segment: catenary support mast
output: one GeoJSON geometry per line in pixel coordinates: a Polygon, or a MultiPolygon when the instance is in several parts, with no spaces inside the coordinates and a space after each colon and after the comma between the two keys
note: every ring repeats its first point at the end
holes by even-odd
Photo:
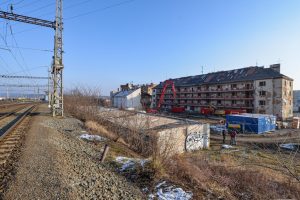
{"type": "Polygon", "coordinates": [[[54,44],[54,53],[52,65],[52,80],[53,84],[52,91],[51,100],[52,116],[64,116],[63,101],[63,67],[64,69],[63,60],[63,25],[62,10],[63,0],[56,0],[56,14],[54,22],[17,14],[1,11],[0,12],[0,18],[26,23],[33,24],[41,26],[53,28],[55,29],[54,44]]]}

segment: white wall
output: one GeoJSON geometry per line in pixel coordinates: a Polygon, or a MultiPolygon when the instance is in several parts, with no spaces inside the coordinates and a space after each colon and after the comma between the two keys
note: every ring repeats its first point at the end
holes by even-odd
{"type": "Polygon", "coordinates": [[[130,94],[126,97],[126,109],[135,110],[140,110],[142,109],[141,100],[141,88],[140,88],[136,90],[130,94]]]}

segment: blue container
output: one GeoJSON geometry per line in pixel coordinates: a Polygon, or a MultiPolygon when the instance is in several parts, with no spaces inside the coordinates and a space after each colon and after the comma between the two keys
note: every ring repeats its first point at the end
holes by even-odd
{"type": "Polygon", "coordinates": [[[276,117],[272,115],[252,114],[245,113],[247,114],[235,115],[226,115],[226,127],[229,128],[233,128],[238,129],[243,133],[252,133],[261,134],[270,131],[274,131],[276,127],[276,117]]]}

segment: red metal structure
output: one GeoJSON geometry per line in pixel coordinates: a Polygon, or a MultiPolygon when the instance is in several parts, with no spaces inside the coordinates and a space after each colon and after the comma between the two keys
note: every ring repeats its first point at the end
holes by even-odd
{"type": "Polygon", "coordinates": [[[160,109],[161,105],[163,101],[166,90],[169,85],[173,86],[172,87],[173,97],[174,101],[176,98],[176,92],[174,82],[170,80],[166,80],[163,88],[162,91],[159,101],[157,105],[157,109],[160,109]]]}
{"type": "MultiPolygon", "coordinates": [[[[171,85],[172,90],[173,94],[173,98],[175,101],[176,97],[176,92],[174,82],[171,80],[166,80],[163,87],[162,92],[160,96],[159,101],[157,105],[156,109],[149,109],[148,112],[155,113],[157,113],[160,109],[161,106],[164,99],[165,94],[167,89],[167,87],[171,85]]],[[[186,111],[184,107],[173,106],[171,110],[173,112],[178,113],[186,111]]]]}

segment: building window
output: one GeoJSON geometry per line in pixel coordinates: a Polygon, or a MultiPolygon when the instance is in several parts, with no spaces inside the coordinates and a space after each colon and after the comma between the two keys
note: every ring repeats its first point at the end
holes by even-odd
{"type": "Polygon", "coordinates": [[[236,89],[237,88],[237,84],[231,84],[231,88],[234,89],[236,89]]]}
{"type": "Polygon", "coordinates": [[[219,100],[218,99],[217,104],[221,104],[221,100],[219,100]]]}
{"type": "Polygon", "coordinates": [[[232,92],[232,96],[235,97],[237,96],[237,92],[232,92]]]}
{"type": "Polygon", "coordinates": [[[217,96],[220,97],[221,97],[221,93],[217,93],[217,96]]]}
{"type": "Polygon", "coordinates": [[[259,100],[259,105],[262,106],[266,105],[266,102],[262,100],[260,102],[259,100]]]}
{"type": "Polygon", "coordinates": [[[261,81],[260,83],[259,81],[259,86],[266,86],[266,82],[265,81],[261,81]]]}
{"type": "Polygon", "coordinates": [[[292,87],[292,80],[290,83],[290,87],[292,87]]]}
{"type": "Polygon", "coordinates": [[[287,81],[285,79],[285,87],[287,85],[287,81]]]}
{"type": "Polygon", "coordinates": [[[266,96],[266,91],[260,91],[259,94],[261,96],[266,96]]]}
{"type": "Polygon", "coordinates": [[[221,85],[218,85],[217,88],[220,89],[221,89],[221,85]]]}
{"type": "Polygon", "coordinates": [[[236,104],[238,102],[236,100],[232,100],[232,104],[236,104]]]}

